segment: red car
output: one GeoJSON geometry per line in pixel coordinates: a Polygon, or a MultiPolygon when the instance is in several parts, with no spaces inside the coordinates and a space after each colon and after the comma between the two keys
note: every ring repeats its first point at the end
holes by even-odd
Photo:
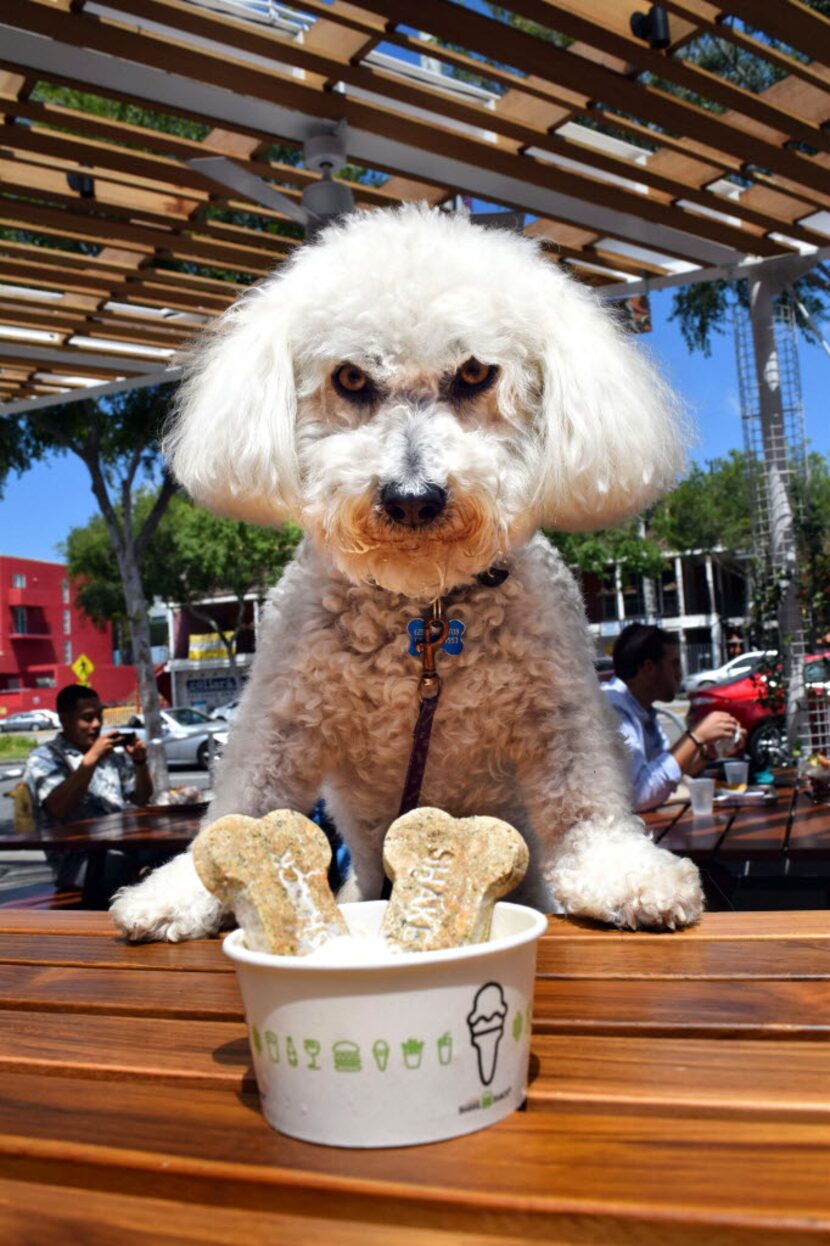
{"type": "MultiPolygon", "coordinates": [[[[747,732],[747,751],[754,767],[758,768],[785,763],[785,705],[783,692],[773,670],[769,675],[755,674],[726,683],[694,690],[689,694],[690,706],[688,722],[691,727],[712,711],[721,710],[731,713],[747,732]]],[[[830,650],[805,657],[804,676],[808,699],[813,748],[827,747],[830,732],[830,650]]]]}

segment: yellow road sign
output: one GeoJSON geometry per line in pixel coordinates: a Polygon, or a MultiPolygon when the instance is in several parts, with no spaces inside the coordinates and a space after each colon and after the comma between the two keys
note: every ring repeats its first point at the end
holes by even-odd
{"type": "Polygon", "coordinates": [[[79,683],[83,685],[88,685],[90,681],[90,677],[95,669],[94,663],[84,654],[80,654],[71,665],[71,669],[75,675],[79,683]]]}

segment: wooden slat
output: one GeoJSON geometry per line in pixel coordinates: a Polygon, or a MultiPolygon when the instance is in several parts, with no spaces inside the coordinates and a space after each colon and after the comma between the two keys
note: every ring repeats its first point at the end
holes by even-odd
{"type": "Polygon", "coordinates": [[[529,1090],[529,1110],[548,1110],[561,1103],[648,1104],[668,1109],[673,1105],[727,1113],[777,1112],[788,1116],[805,1113],[830,1119],[830,1045],[825,1042],[792,1043],[784,1041],[753,1042],[704,1039],[581,1037],[577,1043],[569,1036],[534,1036],[532,1050],[539,1067],[529,1090]]]}
{"type": "Polygon", "coordinates": [[[186,1190],[192,1200],[252,1208],[278,1206],[282,1213],[320,1212],[346,1219],[368,1216],[375,1222],[417,1226],[436,1221],[447,1229],[505,1228],[517,1235],[555,1230],[549,1217],[579,1211],[592,1217],[600,1241],[604,1217],[668,1217],[704,1227],[722,1221],[770,1228],[785,1222],[789,1232],[830,1230],[830,1198],[826,1178],[826,1149],[830,1140],[830,1124],[808,1120],[699,1114],[694,1110],[560,1105],[556,1111],[519,1113],[485,1131],[420,1150],[352,1151],[309,1146],[278,1135],[260,1117],[253,1098],[219,1090],[20,1075],[0,1075],[0,1145],[6,1175],[66,1182],[66,1157],[70,1155],[74,1180],[92,1189],[111,1188],[115,1169],[120,1193],[178,1198],[186,1190]],[[718,1171],[729,1179],[713,1180],[713,1148],[718,1171]]]}
{"type": "Polygon", "coordinates": [[[34,940],[29,933],[22,934],[4,933],[0,945],[0,963],[24,965],[48,965],[81,968],[120,969],[143,972],[148,970],[191,971],[215,973],[233,973],[233,965],[221,950],[221,940],[200,940],[194,943],[154,943],[132,944],[117,936],[108,915],[102,915],[107,917],[109,928],[106,934],[65,934],[57,938],[34,940]]]}
{"type": "Polygon", "coordinates": [[[590,942],[560,938],[543,938],[539,945],[537,974],[545,977],[579,979],[686,979],[707,981],[757,979],[797,980],[801,979],[830,980],[830,941],[807,939],[758,943],[736,940],[699,940],[659,936],[644,941],[616,938],[609,930],[607,939],[590,942]]]}
{"type": "Polygon", "coordinates": [[[743,980],[738,988],[733,981],[695,981],[661,980],[659,994],[648,980],[623,980],[583,981],[543,979],[538,982],[534,1007],[534,1032],[544,1034],[652,1036],[778,1038],[801,1039],[830,1038],[830,995],[825,982],[743,980]]]}
{"type": "Polygon", "coordinates": [[[241,999],[235,977],[213,972],[181,971],[177,974],[149,969],[141,973],[132,973],[114,969],[82,969],[0,964],[0,1009],[32,1010],[37,1009],[67,1013],[93,1013],[123,1016],[152,1016],[176,1019],[235,1021],[243,1017],[241,999]]]}
{"type": "MultiPolygon", "coordinates": [[[[133,1196],[54,1185],[0,1180],[0,1239],[7,1243],[35,1243],[39,1246],[66,1246],[68,1242],[88,1243],[93,1235],[96,1246],[111,1243],[121,1246],[181,1246],[182,1242],[200,1246],[250,1246],[251,1242],[277,1243],[281,1246],[303,1246],[324,1242],[329,1246],[388,1246],[390,1235],[389,1225],[341,1220],[323,1216],[282,1214],[278,1209],[210,1206],[195,1206],[192,1202],[133,1196]]],[[[397,1246],[522,1246],[528,1238],[482,1232],[395,1225],[394,1235],[397,1246]]]]}

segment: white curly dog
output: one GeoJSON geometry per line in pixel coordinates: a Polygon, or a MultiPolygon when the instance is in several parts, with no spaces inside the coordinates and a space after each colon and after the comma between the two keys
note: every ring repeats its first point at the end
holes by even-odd
{"type": "MultiPolygon", "coordinates": [[[[540,907],[626,926],[675,927],[696,920],[703,904],[695,865],[655,846],[630,810],[630,792],[617,731],[597,682],[579,589],[540,527],[576,530],[604,526],[637,511],[671,485],[682,459],[672,398],[639,351],[628,343],[593,294],[560,273],[526,237],[476,227],[462,216],[409,207],[391,212],[356,214],[330,229],[227,311],[194,357],[165,448],[178,478],[196,500],[222,514],[269,526],[293,517],[307,533],[298,555],[268,599],[253,669],[219,769],[209,819],[235,812],[257,817],[277,807],[308,811],[321,791],[352,856],[344,899],[374,898],[381,893],[383,834],[397,815],[418,709],[419,660],[409,655],[408,624],[442,596],[449,616],[464,623],[463,653],[437,655],[442,684],[421,799],[454,815],[493,814],[520,828],[530,847],[532,868],[517,896],[540,907]],[[476,577],[495,567],[509,573],[500,584],[483,583],[476,577]]],[[[184,854],[116,897],[111,911],[119,928],[133,939],[198,937],[217,929],[224,915],[184,854]]]]}

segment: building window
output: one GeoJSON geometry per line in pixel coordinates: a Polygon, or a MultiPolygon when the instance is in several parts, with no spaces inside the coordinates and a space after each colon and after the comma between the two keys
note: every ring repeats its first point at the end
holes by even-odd
{"type": "Polygon", "coordinates": [[[64,609],[63,614],[63,630],[65,635],[69,635],[71,632],[71,613],[69,609],[64,609]]]}
{"type": "Polygon", "coordinates": [[[64,580],[61,582],[62,598],[63,605],[70,605],[70,590],[68,581],[64,580]]]}
{"type": "Polygon", "coordinates": [[[12,608],[13,610],[13,632],[19,635],[23,635],[27,634],[27,609],[23,606],[16,606],[12,608]]]}
{"type": "Polygon", "coordinates": [[[12,587],[18,589],[26,588],[26,575],[21,573],[15,573],[12,577],[12,587]]]}
{"type": "Polygon", "coordinates": [[[71,642],[67,640],[64,643],[63,649],[64,657],[64,665],[70,665],[72,661],[72,647],[71,642]]]}

